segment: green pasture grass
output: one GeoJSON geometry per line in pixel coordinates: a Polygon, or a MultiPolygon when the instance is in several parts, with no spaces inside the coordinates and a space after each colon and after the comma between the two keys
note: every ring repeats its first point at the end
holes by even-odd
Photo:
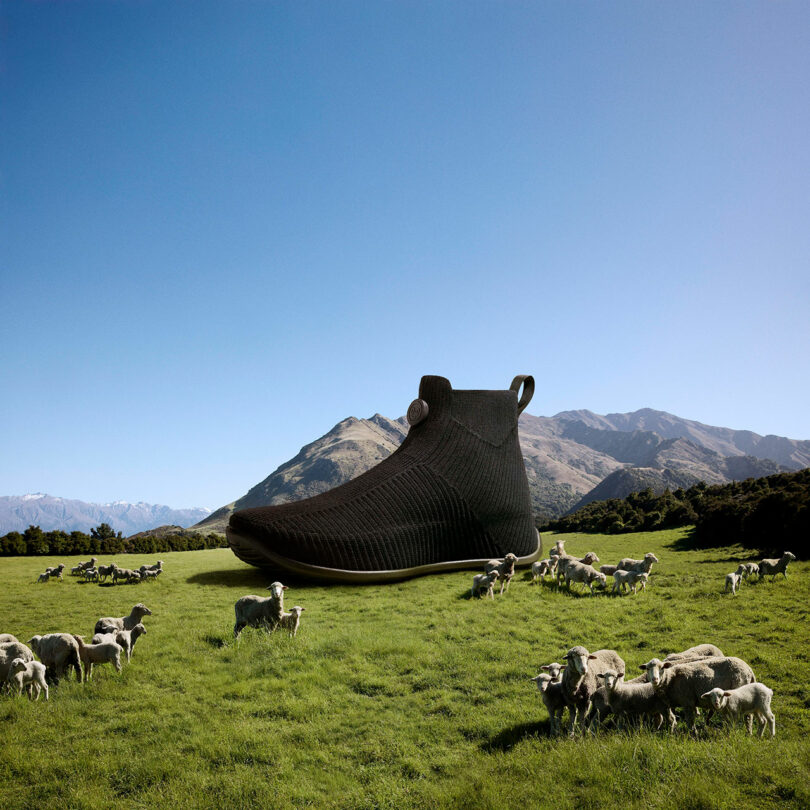
{"type": "MultiPolygon", "coordinates": [[[[130,663],[118,675],[108,666],[96,666],[89,685],[63,679],[47,703],[0,697],[0,808],[197,807],[478,808],[530,807],[715,808],[810,807],[810,632],[810,563],[791,563],[788,578],[742,585],[737,597],[723,593],[724,575],[752,556],[741,548],[689,551],[687,530],[625,535],[563,535],[572,554],[595,550],[604,563],[653,551],[659,558],[646,591],[633,596],[596,595],[532,584],[527,570],[517,572],[509,592],[493,601],[468,599],[472,571],[435,575],[383,586],[313,585],[246,566],[225,549],[163,554],[165,573],[154,582],[104,587],[71,578],[37,585],[35,576],[48,565],[64,562],[69,569],[79,558],[8,558],[1,560],[0,629],[25,641],[34,634],[69,631],[91,637],[97,617],[124,615],[140,600],[152,610],[130,663]],[[773,688],[778,737],[763,740],[701,720],[697,734],[607,729],[586,738],[550,738],[547,713],[530,677],[574,645],[618,650],[632,678],[646,659],[707,641],[749,662],[758,678],[773,688]],[[305,606],[298,637],[247,629],[233,641],[234,601],[245,593],[260,593],[276,577],[289,584],[285,604],[305,606]]],[[[118,563],[134,568],[155,558],[134,556],[118,563]]]]}

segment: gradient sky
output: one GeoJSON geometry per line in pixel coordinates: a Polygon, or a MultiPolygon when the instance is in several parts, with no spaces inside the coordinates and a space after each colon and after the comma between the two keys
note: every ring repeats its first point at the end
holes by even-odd
{"type": "Polygon", "coordinates": [[[445,374],[457,388],[505,388],[516,373],[534,373],[538,390],[528,411],[541,416],[583,407],[603,414],[650,407],[716,425],[810,440],[810,148],[810,5],[806,2],[360,2],[149,2],[20,2],[0,2],[0,495],[42,492],[90,501],[126,500],[214,508],[236,498],[345,416],[403,415],[424,373],[445,374]]]}

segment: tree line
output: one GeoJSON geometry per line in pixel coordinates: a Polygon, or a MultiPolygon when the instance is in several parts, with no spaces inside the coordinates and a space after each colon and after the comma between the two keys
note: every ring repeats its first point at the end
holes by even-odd
{"type": "Polygon", "coordinates": [[[12,531],[0,537],[0,556],[117,554],[124,553],[150,554],[168,551],[185,551],[227,547],[227,541],[224,536],[214,533],[204,534],[196,532],[186,532],[162,536],[137,536],[123,539],[121,532],[116,533],[108,524],[102,523],[88,534],[78,531],[67,532],[58,530],[44,531],[38,526],[31,525],[23,532],[12,531]]]}
{"type": "Polygon", "coordinates": [[[711,485],[701,482],[689,488],[655,494],[651,489],[633,493],[622,499],[611,499],[590,503],[570,515],[542,523],[539,529],[567,532],[621,533],[693,526],[692,546],[702,548],[739,544],[771,555],[790,550],[801,559],[810,559],[810,468],[791,473],[783,473],[720,485],[711,485]]]}

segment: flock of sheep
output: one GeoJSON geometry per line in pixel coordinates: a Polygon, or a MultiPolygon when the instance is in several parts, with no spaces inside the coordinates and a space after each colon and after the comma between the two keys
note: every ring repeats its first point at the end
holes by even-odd
{"type": "Polygon", "coordinates": [[[673,709],[684,709],[686,723],[693,731],[700,706],[710,713],[718,712],[730,722],[745,716],[748,733],[752,733],[753,716],[758,717],[760,738],[768,726],[771,737],[775,736],[775,717],[770,707],[773,691],[762,683],[758,683],[750,666],[739,658],[724,656],[721,650],[712,644],[702,644],[679,653],[670,654],[662,661],[656,657],[639,666],[645,674],[625,682],[626,665],[616,651],[604,649],[591,654],[584,646],[575,646],[566,652],[564,665],[556,662],[542,666],[543,672],[532,678],[540,691],[550,718],[552,735],[561,731],[563,711],[569,710],[569,736],[573,736],[578,720],[583,732],[597,728],[608,716],[613,715],[621,725],[628,721],[652,718],[657,730],[667,721],[670,732],[674,731],[677,721],[673,709]]]}
{"type": "MultiPolygon", "coordinates": [[[[137,570],[119,567],[114,562],[107,565],[97,565],[97,558],[93,557],[88,561],[80,562],[70,570],[71,575],[80,577],[86,582],[92,581],[102,583],[110,576],[114,585],[121,581],[128,583],[135,583],[157,578],[163,571],[163,560],[158,560],[154,565],[143,565],[137,570]]],[[[57,566],[48,568],[36,578],[38,583],[46,583],[52,578],[62,580],[62,575],[66,565],[61,563],[57,566]]]]}
{"type": "MultiPolygon", "coordinates": [[[[577,558],[565,552],[563,540],[557,540],[547,559],[537,561],[531,566],[532,582],[543,580],[547,574],[556,579],[558,587],[564,580],[570,592],[572,583],[582,583],[594,596],[593,585],[598,585],[604,590],[607,586],[607,577],[612,575],[614,582],[612,591],[620,593],[628,590],[635,595],[638,584],[644,591],[653,564],[660,560],[653,554],[648,552],[642,560],[624,558],[615,565],[602,565],[597,572],[592,563],[600,561],[595,552],[588,552],[583,558],[577,558]]],[[[471,591],[472,597],[488,595],[493,600],[495,583],[501,581],[501,595],[508,588],[515,571],[517,556],[509,552],[503,560],[495,559],[488,561],[485,566],[485,572],[474,576],[471,591]]]]}
{"type": "Polygon", "coordinates": [[[147,632],[141,620],[152,613],[144,604],[140,603],[133,607],[129,615],[122,617],[102,617],[96,622],[91,643],[87,643],[81,635],[66,633],[53,633],[33,636],[26,645],[9,633],[0,634],[0,685],[3,689],[12,688],[20,695],[25,688],[31,700],[38,700],[41,692],[49,699],[49,684],[55,684],[72,669],[76,675],[77,681],[86,683],[92,675],[93,666],[108,663],[121,672],[123,654],[130,663],[134,646],[138,638],[147,632]],[[35,654],[41,660],[35,661],[35,654]]]}
{"type": "Polygon", "coordinates": [[[785,551],[779,559],[769,558],[761,560],[759,564],[755,563],[740,564],[735,572],[730,573],[725,576],[725,592],[729,591],[734,595],[742,582],[756,577],[760,580],[770,574],[772,582],[778,573],[782,573],[785,579],[787,578],[786,570],[789,562],[797,558],[791,551],[785,551]]]}

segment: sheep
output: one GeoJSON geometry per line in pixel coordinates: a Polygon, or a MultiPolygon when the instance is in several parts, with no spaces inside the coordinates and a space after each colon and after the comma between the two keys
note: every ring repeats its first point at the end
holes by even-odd
{"type": "Polygon", "coordinates": [[[562,677],[562,693],[570,714],[569,736],[573,736],[578,716],[583,732],[591,703],[591,699],[598,686],[597,675],[609,669],[624,671],[624,662],[614,650],[599,650],[591,654],[584,646],[575,646],[566,653],[566,664],[562,677]]]}
{"type": "Polygon", "coordinates": [[[643,560],[637,560],[630,558],[624,558],[618,562],[618,570],[629,570],[647,573],[649,574],[652,564],[659,562],[658,558],[652,553],[647,553],[643,560]]]}
{"type": "Polygon", "coordinates": [[[471,597],[481,596],[482,594],[489,595],[494,601],[494,585],[498,578],[498,571],[494,570],[484,574],[478,574],[473,577],[473,584],[471,590],[471,597]]]}
{"type": "Polygon", "coordinates": [[[140,579],[138,572],[125,568],[120,568],[116,566],[112,574],[113,583],[117,583],[119,579],[129,582],[135,579],[140,579]]]}
{"type": "Polygon", "coordinates": [[[26,663],[34,660],[34,655],[31,649],[24,644],[18,641],[13,641],[0,644],[0,686],[5,687],[12,663],[16,659],[21,659],[26,663]]]}
{"type": "Polygon", "coordinates": [[[552,662],[551,664],[541,666],[541,669],[551,676],[551,681],[555,683],[560,682],[562,678],[562,672],[565,668],[566,665],[562,665],[556,662],[552,662]]]}
{"type": "Polygon", "coordinates": [[[126,659],[129,664],[135,643],[140,636],[146,634],[147,630],[143,624],[138,623],[130,630],[118,630],[105,633],[96,633],[92,638],[92,643],[95,644],[107,641],[113,641],[121,646],[126,654],[126,659]]]}
{"type": "Polygon", "coordinates": [[[502,595],[506,586],[507,592],[515,570],[515,564],[518,559],[516,555],[510,552],[506,554],[503,560],[493,559],[487,562],[485,566],[485,573],[489,573],[496,569],[498,573],[498,578],[501,582],[500,594],[502,595]]]}
{"type": "Polygon", "coordinates": [[[156,564],[150,565],[142,565],[139,570],[142,574],[146,571],[153,571],[162,572],[164,564],[162,560],[158,560],[156,564]]]}
{"type": "Polygon", "coordinates": [[[98,581],[98,569],[94,568],[85,569],[83,574],[85,581],[98,581]]]}
{"type": "MultiPolygon", "coordinates": [[[[681,663],[701,658],[712,657],[725,657],[723,652],[717,646],[706,643],[691,647],[679,653],[671,653],[666,656],[664,660],[674,663],[681,663]]],[[[646,675],[641,677],[646,679],[646,675]]]]}
{"type": "Polygon", "coordinates": [[[747,569],[746,565],[741,563],[738,567],[735,572],[740,578],[740,585],[744,581],[747,576],[747,569]]]}
{"type": "Polygon", "coordinates": [[[607,564],[600,566],[599,571],[607,576],[611,576],[612,577],[614,573],[618,570],[618,565],[613,565],[607,564]]]}
{"type": "Polygon", "coordinates": [[[701,698],[710,702],[715,710],[723,714],[732,722],[738,719],[741,714],[745,715],[748,734],[752,734],[752,725],[753,715],[757,716],[760,726],[759,736],[763,737],[766,725],[770,728],[770,737],[775,737],[775,717],[770,707],[773,691],[762,683],[754,682],[727,691],[718,686],[703,694],[701,698]]]}
{"type": "Polygon", "coordinates": [[[787,578],[786,573],[786,569],[789,562],[796,559],[796,555],[789,551],[785,551],[780,559],[764,559],[759,562],[759,578],[761,579],[768,575],[772,575],[772,582],[778,573],[782,573],[785,579],[787,578]]]}
{"type": "Polygon", "coordinates": [[[294,637],[297,633],[300,621],[300,617],[305,608],[300,606],[294,606],[290,612],[283,612],[280,618],[278,626],[288,630],[290,637],[294,637]]]}
{"type": "Polygon", "coordinates": [[[664,702],[671,708],[681,707],[685,709],[686,720],[690,729],[694,729],[697,709],[703,695],[712,688],[732,689],[756,681],[755,676],[749,665],[740,659],[732,657],[718,658],[704,658],[681,663],[663,662],[656,658],[640,666],[641,670],[646,670],[647,678],[664,702]]]}
{"type": "Polygon", "coordinates": [[[607,670],[596,678],[604,680],[604,695],[611,712],[619,718],[620,722],[628,715],[656,715],[658,720],[656,729],[660,729],[666,715],[669,720],[671,730],[675,729],[676,721],[675,716],[671,709],[655,691],[652,684],[643,682],[623,683],[624,671],[607,670]]]}
{"type": "Polygon", "coordinates": [[[75,566],[71,568],[71,575],[76,575],[81,574],[84,569],[83,564],[84,563],[80,563],[75,566]]]}
{"type": "Polygon", "coordinates": [[[741,574],[732,572],[727,574],[725,577],[725,585],[724,589],[726,592],[730,590],[734,596],[741,580],[741,574]]]}
{"type": "Polygon", "coordinates": [[[121,656],[123,649],[118,643],[112,641],[105,641],[95,644],[86,644],[82,636],[73,634],[73,636],[79,647],[79,653],[85,670],[84,683],[88,682],[92,675],[93,664],[111,663],[117,672],[122,671],[121,656]]]}
{"type": "Polygon", "coordinates": [[[593,583],[595,582],[604,588],[606,585],[606,577],[603,573],[598,572],[590,565],[579,562],[575,560],[570,560],[565,569],[565,579],[570,592],[571,586],[571,582],[579,582],[585,584],[593,596],[593,583]]]}
{"type": "Polygon", "coordinates": [[[125,630],[132,630],[141,620],[145,615],[152,615],[152,611],[147,608],[143,603],[138,603],[132,609],[128,616],[117,618],[109,618],[111,617],[100,618],[96,623],[94,630],[95,633],[104,632],[104,627],[125,630]]]}
{"type": "Polygon", "coordinates": [[[78,645],[72,635],[65,633],[52,633],[41,636],[36,635],[31,638],[28,643],[47,668],[47,678],[52,682],[58,682],[59,678],[71,667],[75,670],[78,682],[82,682],[82,675],[81,660],[78,645]]]}
{"type": "Polygon", "coordinates": [[[17,638],[11,634],[7,633],[0,633],[0,644],[3,644],[13,642],[18,642],[17,638]]]}
{"type": "Polygon", "coordinates": [[[555,681],[551,675],[546,673],[541,673],[530,679],[534,682],[541,693],[542,699],[549,714],[550,722],[550,734],[557,734],[561,729],[563,712],[566,705],[563,695],[563,685],[561,681],[555,681]]]}
{"type": "Polygon", "coordinates": [[[45,583],[49,581],[50,575],[47,571],[45,571],[38,576],[37,582],[40,583],[45,583]]]}
{"type": "Polygon", "coordinates": [[[99,565],[97,568],[98,576],[99,581],[105,581],[107,577],[112,576],[114,573],[117,567],[115,563],[112,563],[106,566],[99,565]]]}
{"type": "Polygon", "coordinates": [[[645,590],[649,575],[645,572],[626,570],[617,570],[613,575],[614,583],[612,591],[621,593],[623,589],[629,587],[632,593],[636,594],[636,585],[640,582],[642,590],[645,590]]]}
{"type": "Polygon", "coordinates": [[[546,559],[534,562],[531,567],[532,578],[532,582],[534,582],[544,578],[547,573],[553,576],[556,570],[556,558],[548,558],[546,559]]]}
{"type": "Polygon", "coordinates": [[[141,579],[145,580],[148,579],[155,579],[162,573],[162,569],[145,569],[140,572],[141,579]]]}
{"type": "Polygon", "coordinates": [[[81,574],[87,569],[96,567],[97,559],[98,558],[93,557],[88,561],[80,562],[70,570],[72,574],[81,574]]]}
{"type": "Polygon", "coordinates": [[[564,546],[565,540],[557,540],[554,545],[549,552],[549,557],[557,557],[561,556],[565,554],[564,546]]]}
{"type": "Polygon", "coordinates": [[[65,563],[60,563],[58,566],[46,568],[46,572],[52,577],[62,580],[63,579],[62,574],[65,567],[65,563]]]}
{"type": "MultiPolygon", "coordinates": [[[[596,689],[591,698],[591,707],[586,721],[589,728],[598,728],[613,712],[610,706],[605,686],[601,686],[596,689]]],[[[623,683],[634,684],[646,681],[646,673],[623,683]]],[[[661,722],[663,721],[663,717],[661,717],[661,722]]]]}
{"type": "Polygon", "coordinates": [[[278,624],[283,613],[283,592],[289,588],[278,581],[271,584],[267,589],[271,591],[271,596],[267,598],[254,595],[242,596],[235,604],[235,615],[234,638],[238,637],[244,626],[263,627],[268,630],[274,630],[278,624]]]}
{"type": "Polygon", "coordinates": [[[18,694],[21,695],[24,687],[27,687],[29,699],[38,701],[41,692],[44,688],[46,702],[49,698],[49,688],[45,679],[46,667],[41,663],[33,660],[27,661],[22,658],[16,658],[11,662],[7,678],[8,682],[17,687],[18,694]],[[34,691],[37,696],[34,698],[34,691]]]}
{"type": "Polygon", "coordinates": [[[759,564],[751,562],[745,565],[746,569],[746,577],[751,578],[759,574],[759,564]]]}
{"type": "Polygon", "coordinates": [[[593,565],[594,562],[600,562],[599,558],[595,552],[588,552],[583,558],[579,558],[578,561],[583,564],[588,565],[593,565]]]}

